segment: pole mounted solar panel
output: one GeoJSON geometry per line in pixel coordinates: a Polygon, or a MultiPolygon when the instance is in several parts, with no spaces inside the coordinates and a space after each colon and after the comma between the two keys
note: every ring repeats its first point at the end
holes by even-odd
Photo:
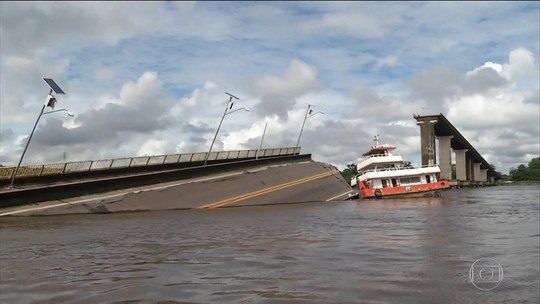
{"type": "Polygon", "coordinates": [[[234,99],[241,100],[239,98],[227,92],[224,92],[232,98],[236,98],[234,99]]]}
{"type": "Polygon", "coordinates": [[[232,99],[235,98],[236,100],[240,100],[239,98],[227,92],[225,92],[226,94],[230,96],[227,108],[226,111],[228,108],[228,110],[232,109],[234,102],[232,102],[232,99]]]}
{"type": "Polygon", "coordinates": [[[55,83],[53,79],[45,78],[42,79],[47,83],[51,90],[52,90],[57,94],[65,94],[65,92],[55,83]]]}

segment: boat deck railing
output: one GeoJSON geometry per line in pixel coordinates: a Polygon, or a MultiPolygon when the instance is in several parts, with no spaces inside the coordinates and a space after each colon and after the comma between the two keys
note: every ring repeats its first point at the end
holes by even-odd
{"type": "MultiPolygon", "coordinates": [[[[175,154],[167,155],[145,156],[113,159],[80,161],[37,165],[29,165],[21,166],[17,172],[16,177],[31,176],[40,176],[58,174],[65,174],[103,170],[110,170],[122,168],[139,167],[145,167],[155,165],[159,165],[180,163],[203,162],[209,152],[197,152],[195,153],[175,154]]],[[[208,156],[208,161],[223,160],[228,160],[276,156],[293,155],[300,153],[300,147],[286,147],[284,148],[277,148],[246,150],[222,151],[211,152],[208,156]]],[[[10,179],[17,167],[0,167],[0,180],[10,179]]]]}
{"type": "Polygon", "coordinates": [[[377,172],[393,171],[404,170],[410,170],[424,168],[434,167],[438,167],[438,164],[435,164],[431,165],[426,165],[418,166],[412,167],[414,166],[408,167],[389,167],[377,168],[366,170],[358,171],[357,177],[368,173],[377,172]]]}
{"type": "Polygon", "coordinates": [[[382,153],[378,154],[373,154],[366,156],[365,155],[365,159],[371,158],[382,157],[396,156],[400,156],[401,158],[401,154],[398,153],[394,154],[396,153],[391,153],[385,154],[382,153]]]}

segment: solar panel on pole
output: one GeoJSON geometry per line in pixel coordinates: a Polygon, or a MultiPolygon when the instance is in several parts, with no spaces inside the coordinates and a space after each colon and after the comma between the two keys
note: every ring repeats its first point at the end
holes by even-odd
{"type": "Polygon", "coordinates": [[[56,94],[65,94],[65,92],[55,83],[53,79],[45,78],[43,78],[43,79],[56,94]]]}
{"type": "Polygon", "coordinates": [[[227,92],[224,92],[231,97],[236,99],[239,100],[241,100],[239,98],[227,92]]]}

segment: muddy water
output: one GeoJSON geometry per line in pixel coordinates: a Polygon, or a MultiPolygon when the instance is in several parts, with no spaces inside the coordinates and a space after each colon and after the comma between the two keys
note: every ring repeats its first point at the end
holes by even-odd
{"type": "Polygon", "coordinates": [[[275,206],[230,208],[213,210],[168,211],[117,214],[10,218],[0,218],[0,303],[386,303],[537,303],[540,299],[540,186],[501,186],[447,191],[442,198],[365,201],[326,202],[275,206]],[[480,258],[491,258],[481,269],[473,267],[472,280],[470,275],[471,265],[480,258]]]}

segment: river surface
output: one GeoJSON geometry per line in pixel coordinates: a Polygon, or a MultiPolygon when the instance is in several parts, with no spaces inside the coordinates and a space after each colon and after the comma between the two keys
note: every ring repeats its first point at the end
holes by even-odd
{"type": "Polygon", "coordinates": [[[0,303],[540,303],[540,185],[530,186],[505,186],[447,190],[442,198],[328,202],[202,210],[33,217],[0,217],[0,303]]]}

